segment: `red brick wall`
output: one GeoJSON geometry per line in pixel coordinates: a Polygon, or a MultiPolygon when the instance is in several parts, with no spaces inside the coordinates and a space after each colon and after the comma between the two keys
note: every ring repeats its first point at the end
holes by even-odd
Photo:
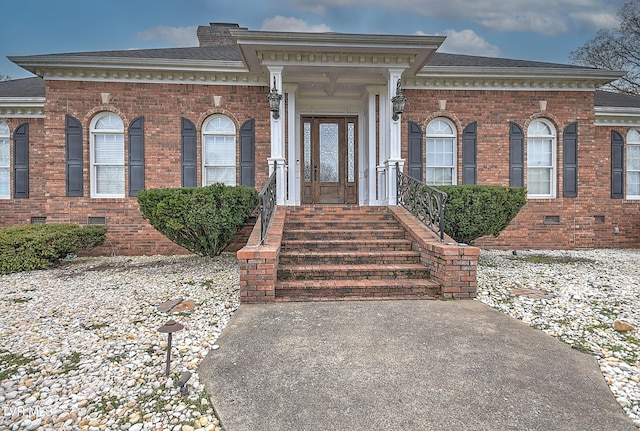
{"type": "Polygon", "coordinates": [[[17,224],[29,224],[32,216],[44,216],[45,198],[45,185],[41,180],[43,171],[46,164],[44,138],[44,119],[11,118],[7,119],[0,118],[0,120],[6,123],[10,129],[11,179],[11,200],[0,199],[0,228],[17,224]],[[14,187],[13,183],[14,153],[14,129],[25,123],[29,123],[29,168],[30,172],[29,191],[29,198],[13,199],[14,187]]]}
{"type": "MultiPolygon", "coordinates": [[[[92,254],[147,254],[184,252],[150,226],[141,216],[135,196],[121,199],[90,199],[89,142],[90,121],[98,112],[109,111],[119,114],[125,126],[125,145],[128,145],[127,128],[130,122],[138,116],[145,117],[145,188],[181,187],[181,117],[189,118],[199,129],[208,116],[218,113],[226,115],[234,121],[237,133],[246,120],[256,118],[256,166],[255,177],[257,188],[265,182],[268,176],[267,158],[270,153],[269,109],[266,97],[268,87],[260,87],[164,84],[46,81],[45,119],[36,121],[30,130],[30,155],[31,199],[0,202],[1,226],[5,226],[29,223],[31,215],[47,216],[47,222],[66,222],[86,224],[88,216],[105,217],[109,229],[105,246],[93,250],[92,254]],[[65,187],[65,114],[72,115],[82,123],[84,138],[84,197],[67,197],[65,187]],[[111,93],[110,104],[102,104],[101,93],[111,93]],[[214,107],[214,95],[221,96],[221,107],[214,107]]],[[[200,135],[198,136],[198,183],[201,179],[200,135]]],[[[12,130],[20,121],[12,120],[8,122],[12,130]]],[[[124,180],[128,185],[128,171],[124,180]]]]}
{"type": "MultiPolygon", "coordinates": [[[[546,118],[555,125],[557,133],[557,197],[553,199],[530,199],[512,223],[497,238],[487,237],[478,240],[474,245],[498,248],[573,248],[640,247],[640,201],[615,200],[610,198],[611,167],[610,128],[594,126],[595,117],[593,92],[503,91],[428,91],[406,90],[407,104],[403,119],[402,156],[407,158],[407,121],[413,121],[423,125],[423,131],[431,118],[446,117],[456,124],[460,143],[463,127],[476,120],[478,125],[477,183],[488,185],[509,185],[509,122],[517,122],[525,132],[531,121],[537,118],[546,118]],[[563,170],[562,132],[573,121],[578,122],[578,198],[562,198],[563,170]],[[560,224],[545,224],[545,216],[560,216],[560,224]],[[540,112],[539,100],[547,101],[546,111],[540,112]],[[438,100],[446,100],[446,110],[440,111],[438,100]],[[604,223],[597,222],[595,216],[604,216],[604,223]],[[614,226],[619,226],[620,234],[614,234],[614,226]]],[[[463,162],[459,146],[458,167],[463,162]]],[[[458,168],[458,183],[461,183],[461,170],[458,168]]],[[[627,130],[619,129],[625,137],[627,130]]]]}

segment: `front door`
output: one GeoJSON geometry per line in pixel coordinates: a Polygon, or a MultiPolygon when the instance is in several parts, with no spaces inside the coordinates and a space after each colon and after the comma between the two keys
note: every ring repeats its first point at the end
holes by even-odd
{"type": "Polygon", "coordinates": [[[302,117],[302,164],[304,171],[302,176],[302,204],[325,203],[343,204],[348,203],[357,204],[357,117],[302,117]]]}

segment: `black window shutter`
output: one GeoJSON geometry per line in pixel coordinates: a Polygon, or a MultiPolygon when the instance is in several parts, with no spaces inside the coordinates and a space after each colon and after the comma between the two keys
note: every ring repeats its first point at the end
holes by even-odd
{"type": "Polygon", "coordinates": [[[185,118],[182,118],[181,123],[182,149],[182,155],[181,159],[182,167],[182,187],[196,187],[197,177],[197,131],[193,122],[185,118]]]}
{"type": "Polygon", "coordinates": [[[422,131],[420,125],[409,120],[408,125],[408,175],[412,178],[422,182],[423,164],[423,148],[422,131]]]}
{"type": "Polygon", "coordinates": [[[622,199],[624,196],[624,141],[621,135],[616,131],[611,131],[611,199],[622,199]]]}
{"type": "Polygon", "coordinates": [[[563,197],[577,197],[578,193],[578,126],[576,122],[570,124],[564,129],[563,136],[563,153],[564,157],[563,170],[563,197]]]}
{"type": "Polygon", "coordinates": [[[14,134],[14,198],[29,198],[29,123],[23,123],[15,129],[14,134]]]}
{"type": "Polygon", "coordinates": [[[81,123],[74,116],[66,115],[65,122],[66,146],[66,195],[70,197],[79,197],[83,196],[83,140],[81,123]]]}
{"type": "Polygon", "coordinates": [[[510,187],[524,187],[524,136],[523,129],[517,124],[511,121],[510,126],[510,187]]]}
{"type": "Polygon", "coordinates": [[[138,191],[143,190],[145,186],[144,142],[144,117],[138,117],[132,121],[129,127],[129,196],[136,196],[138,191]]]}
{"type": "Polygon", "coordinates": [[[241,185],[249,186],[253,187],[255,184],[255,119],[249,119],[240,127],[240,181],[241,185]]]}
{"type": "Polygon", "coordinates": [[[472,122],[465,127],[463,131],[462,142],[462,184],[476,184],[477,178],[477,122],[472,122]]]}

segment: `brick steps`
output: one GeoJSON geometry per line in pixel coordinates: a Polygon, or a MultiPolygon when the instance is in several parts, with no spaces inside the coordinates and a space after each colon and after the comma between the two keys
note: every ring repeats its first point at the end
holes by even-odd
{"type": "Polygon", "coordinates": [[[412,242],[406,238],[403,229],[385,207],[329,206],[288,207],[282,239],[275,292],[276,301],[336,300],[341,299],[424,299],[440,297],[440,286],[431,280],[428,268],[420,263],[420,254],[412,249],[412,242]]]}
{"type": "Polygon", "coordinates": [[[440,287],[435,283],[428,280],[412,280],[408,279],[394,280],[368,280],[308,280],[301,282],[283,282],[279,283],[276,301],[325,300],[356,299],[358,300],[373,299],[435,299],[439,297],[440,287]]]}

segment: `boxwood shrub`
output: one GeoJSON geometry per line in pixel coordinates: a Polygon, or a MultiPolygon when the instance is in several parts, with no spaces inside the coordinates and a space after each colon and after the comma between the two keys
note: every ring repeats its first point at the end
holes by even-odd
{"type": "Polygon", "coordinates": [[[46,268],[57,261],[71,254],[103,244],[107,230],[106,226],[82,226],[71,224],[39,224],[35,225],[20,226],[0,229],[0,273],[2,274],[46,268]]]}
{"type": "Polygon", "coordinates": [[[445,207],[445,232],[454,240],[461,243],[472,244],[477,238],[487,235],[498,236],[501,231],[505,229],[526,203],[526,189],[500,186],[466,185],[458,185],[456,186],[438,186],[438,189],[447,193],[448,197],[445,207]]]}
{"type": "Polygon", "coordinates": [[[258,193],[254,188],[243,186],[229,186],[219,183],[205,187],[153,189],[141,191],[137,194],[137,200],[143,215],[153,227],[175,243],[199,255],[206,256],[215,256],[221,253],[232,240],[240,228],[256,208],[258,203],[258,193]]]}

